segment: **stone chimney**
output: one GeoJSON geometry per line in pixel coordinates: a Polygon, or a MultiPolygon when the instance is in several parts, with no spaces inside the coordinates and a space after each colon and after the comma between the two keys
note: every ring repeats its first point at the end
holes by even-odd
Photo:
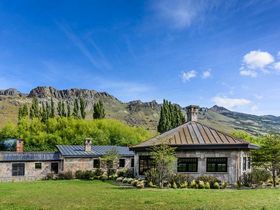
{"type": "Polygon", "coordinates": [[[91,152],[92,150],[92,139],[90,138],[86,138],[85,141],[84,145],[85,149],[85,152],[91,152]]]}
{"type": "Polygon", "coordinates": [[[195,105],[191,105],[185,108],[188,110],[186,110],[187,114],[187,122],[192,121],[197,122],[198,116],[198,112],[199,106],[195,105]]]}
{"type": "Polygon", "coordinates": [[[18,153],[23,152],[24,152],[24,141],[21,139],[17,139],[16,142],[16,152],[20,152],[18,153]]]}

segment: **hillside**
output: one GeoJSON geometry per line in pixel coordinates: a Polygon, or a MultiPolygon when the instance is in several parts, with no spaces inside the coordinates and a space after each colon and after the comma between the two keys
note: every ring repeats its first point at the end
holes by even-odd
{"type": "MultiPolygon", "coordinates": [[[[126,103],[119,100],[115,97],[105,92],[98,92],[94,90],[80,89],[76,89],[58,90],[52,87],[37,87],[32,89],[29,94],[20,93],[20,92],[14,89],[0,90],[0,127],[2,127],[8,122],[16,123],[18,108],[26,103],[30,104],[33,97],[37,97],[40,102],[50,101],[53,97],[54,102],[63,101],[68,103],[73,106],[75,98],[79,97],[83,97],[86,102],[87,119],[91,119],[92,115],[92,110],[94,102],[101,100],[103,102],[106,110],[106,118],[114,118],[125,122],[131,125],[142,126],[147,129],[155,131],[159,118],[159,114],[161,105],[154,101],[149,102],[133,101],[126,103]]],[[[210,108],[200,108],[199,115],[199,121],[205,124],[224,131],[230,133],[237,129],[244,130],[252,134],[261,134],[269,132],[280,132],[280,117],[270,115],[264,116],[259,116],[242,113],[234,112],[218,106],[214,106],[210,108]]],[[[182,107],[182,111],[186,110],[182,107]]]]}

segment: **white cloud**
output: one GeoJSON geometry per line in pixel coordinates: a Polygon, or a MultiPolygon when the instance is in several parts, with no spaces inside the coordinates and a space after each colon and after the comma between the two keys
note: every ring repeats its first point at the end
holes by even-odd
{"type": "Polygon", "coordinates": [[[248,53],[244,56],[243,61],[246,66],[251,69],[262,69],[266,67],[268,65],[274,62],[274,58],[273,57],[270,53],[263,51],[257,50],[259,51],[252,51],[248,53]]]}
{"type": "Polygon", "coordinates": [[[280,62],[276,62],[275,64],[274,62],[274,68],[275,70],[280,72],[280,62]]]}
{"type": "Polygon", "coordinates": [[[197,73],[195,70],[190,70],[192,71],[186,71],[182,72],[182,73],[181,77],[183,82],[189,81],[191,79],[195,77],[196,77],[197,73]]]}
{"type": "Polygon", "coordinates": [[[241,98],[232,98],[216,96],[217,97],[213,97],[212,100],[214,103],[220,106],[226,107],[227,108],[231,108],[247,105],[251,103],[251,101],[247,99],[241,98]]]}
{"type": "Polygon", "coordinates": [[[245,76],[256,77],[257,76],[257,72],[253,70],[249,70],[244,69],[240,70],[240,74],[241,76],[245,76]]]}
{"type": "Polygon", "coordinates": [[[202,78],[205,79],[210,77],[211,75],[211,69],[207,70],[205,70],[202,74],[202,78]]]}
{"type": "Polygon", "coordinates": [[[257,105],[253,105],[251,108],[251,111],[254,112],[258,111],[258,106],[257,105]]]}

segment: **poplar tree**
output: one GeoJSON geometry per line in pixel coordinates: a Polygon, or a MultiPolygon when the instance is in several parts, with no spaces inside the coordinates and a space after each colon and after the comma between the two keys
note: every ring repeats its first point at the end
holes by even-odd
{"type": "Polygon", "coordinates": [[[70,117],[71,115],[71,108],[69,103],[67,103],[67,117],[70,117]]]}
{"type": "Polygon", "coordinates": [[[50,112],[50,118],[54,118],[55,116],[55,104],[54,106],[53,98],[51,98],[50,112]]]}
{"type": "Polygon", "coordinates": [[[62,103],[60,100],[58,103],[57,112],[60,117],[62,117],[62,103]]]}
{"type": "Polygon", "coordinates": [[[40,113],[38,100],[35,96],[34,98],[33,96],[32,103],[30,110],[30,117],[31,119],[40,117],[40,113]]]}
{"type": "Polygon", "coordinates": [[[67,115],[65,107],[65,103],[63,101],[61,104],[61,115],[64,117],[68,116],[67,115]]]}
{"type": "Polygon", "coordinates": [[[79,103],[77,97],[74,102],[73,114],[72,115],[77,118],[79,118],[79,103]]]}
{"type": "Polygon", "coordinates": [[[24,104],[24,106],[19,108],[18,115],[18,120],[22,120],[21,119],[28,116],[28,108],[26,104],[24,104]]]}
{"type": "Polygon", "coordinates": [[[94,104],[93,109],[93,119],[101,119],[105,118],[105,110],[102,102],[100,101],[98,101],[98,102],[94,104]]]}
{"type": "Polygon", "coordinates": [[[82,119],[85,119],[86,114],[85,109],[85,102],[83,98],[80,98],[80,111],[82,119]]]}

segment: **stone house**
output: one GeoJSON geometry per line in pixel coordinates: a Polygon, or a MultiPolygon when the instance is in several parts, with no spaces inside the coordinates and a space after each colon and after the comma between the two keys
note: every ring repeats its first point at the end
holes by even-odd
{"type": "Polygon", "coordinates": [[[57,145],[58,152],[24,152],[24,145],[22,140],[16,140],[16,152],[0,152],[0,181],[13,181],[34,180],[43,179],[50,173],[56,174],[70,171],[74,173],[78,170],[95,170],[99,168],[107,169],[107,165],[102,163],[100,160],[108,151],[114,150],[119,154],[119,159],[113,163],[110,167],[119,170],[128,169],[132,170],[134,166],[134,154],[128,147],[114,146],[93,146],[90,140],[86,139],[85,145],[57,145]]]}
{"type": "Polygon", "coordinates": [[[145,171],[146,171],[153,167],[153,162],[149,155],[150,148],[156,145],[165,144],[175,148],[176,162],[174,166],[174,172],[179,173],[188,174],[194,177],[205,175],[214,176],[221,180],[225,181],[231,184],[235,183],[243,173],[251,171],[251,166],[250,149],[258,149],[258,147],[243,140],[239,139],[207,126],[197,122],[198,106],[189,106],[187,109],[187,122],[180,126],[144,142],[131,148],[135,153],[134,158],[135,162],[134,173],[135,176],[144,176],[145,171]]]}

